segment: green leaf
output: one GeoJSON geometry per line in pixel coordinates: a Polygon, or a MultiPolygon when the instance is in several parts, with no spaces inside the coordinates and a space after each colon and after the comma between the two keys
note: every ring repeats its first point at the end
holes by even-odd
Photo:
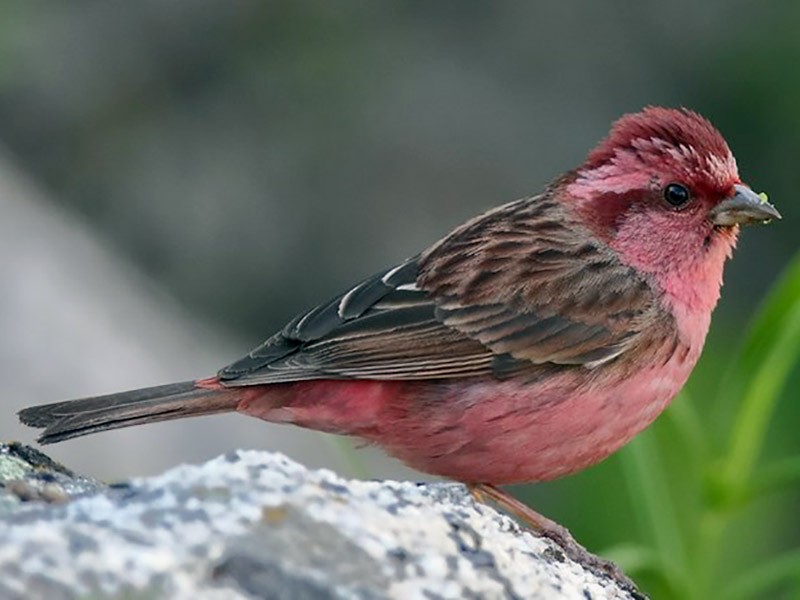
{"type": "Polygon", "coordinates": [[[620,452],[620,460],[629,490],[636,519],[643,530],[652,541],[659,564],[664,565],[665,572],[671,580],[672,587],[681,588],[686,578],[685,550],[673,504],[670,500],[670,490],[652,429],[641,434],[620,452]]]}
{"type": "Polygon", "coordinates": [[[740,493],[751,475],[756,461],[761,451],[769,422],[792,368],[800,355],[800,253],[790,264],[756,319],[739,356],[733,362],[725,385],[721,387],[719,401],[739,406],[729,441],[729,449],[723,461],[721,472],[722,479],[732,500],[740,493]]]}

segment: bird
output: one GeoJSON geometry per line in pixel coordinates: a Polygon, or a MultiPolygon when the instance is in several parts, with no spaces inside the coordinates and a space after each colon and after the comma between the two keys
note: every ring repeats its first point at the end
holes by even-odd
{"type": "MultiPolygon", "coordinates": [[[[541,193],[493,208],[461,225],[422,252],[349,288],[346,292],[297,316],[258,347],[212,376],[190,381],[25,408],[18,415],[23,423],[43,430],[38,440],[45,444],[121,427],[233,411],[268,421],[356,437],[378,446],[419,471],[460,481],[514,510],[514,499],[496,486],[554,480],[591,466],[615,452],[656,418],[682,388],[700,356],[720,292],[724,264],[734,250],[741,225],[781,219],[776,208],[739,178],[737,163],[724,137],[706,118],[689,109],[652,106],[620,117],[581,165],[554,179],[541,193]]],[[[544,528],[547,520],[531,509],[526,515],[544,528]]]]}

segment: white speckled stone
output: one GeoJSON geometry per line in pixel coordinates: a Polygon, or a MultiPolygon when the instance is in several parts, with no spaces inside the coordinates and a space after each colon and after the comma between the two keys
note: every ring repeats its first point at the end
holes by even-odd
{"type": "Polygon", "coordinates": [[[281,455],[241,450],[197,466],[179,466],[159,476],[80,495],[63,504],[22,503],[0,519],[0,598],[60,598],[122,596],[129,598],[273,598],[280,599],[375,598],[559,598],[598,599],[631,597],[611,580],[599,577],[568,559],[549,542],[522,531],[512,520],[473,500],[462,485],[343,480],[330,471],[310,471],[281,455]]]}

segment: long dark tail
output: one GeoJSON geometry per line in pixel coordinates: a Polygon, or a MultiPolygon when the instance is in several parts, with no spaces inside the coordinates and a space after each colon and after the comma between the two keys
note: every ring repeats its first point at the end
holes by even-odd
{"type": "Polygon", "coordinates": [[[21,421],[28,426],[45,429],[37,440],[44,444],[53,443],[97,432],[136,425],[236,410],[238,401],[237,394],[232,390],[199,388],[194,381],[183,382],[94,397],[85,398],[25,408],[18,413],[21,421]]]}

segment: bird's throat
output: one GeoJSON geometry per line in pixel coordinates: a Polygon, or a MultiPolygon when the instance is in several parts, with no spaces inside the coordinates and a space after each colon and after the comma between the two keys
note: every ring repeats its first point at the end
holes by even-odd
{"type": "Polygon", "coordinates": [[[719,299],[725,261],[730,257],[736,242],[738,229],[730,228],[724,230],[698,227],[677,229],[670,223],[652,223],[654,215],[645,215],[647,224],[630,220],[624,224],[610,244],[619,254],[621,260],[649,277],[660,296],[664,305],[674,316],[682,336],[687,343],[702,345],[710,323],[711,314],[719,299]]]}

